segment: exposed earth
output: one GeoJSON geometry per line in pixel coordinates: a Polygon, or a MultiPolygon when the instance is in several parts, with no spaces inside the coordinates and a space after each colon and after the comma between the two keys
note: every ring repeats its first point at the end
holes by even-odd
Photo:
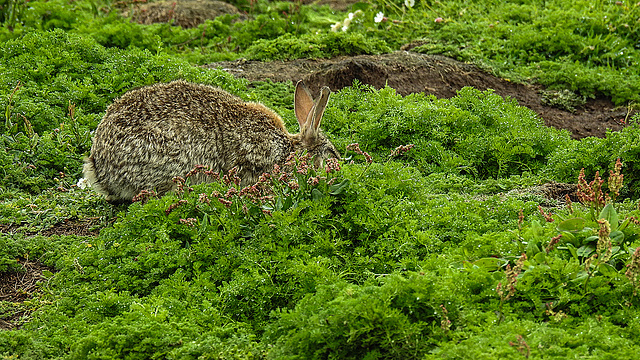
{"type": "Polygon", "coordinates": [[[0,273],[0,330],[9,330],[17,327],[21,318],[29,312],[20,305],[25,301],[30,299],[38,290],[40,283],[46,281],[46,277],[42,274],[46,271],[53,272],[54,270],[37,261],[31,261],[27,258],[22,258],[17,261],[20,266],[19,270],[11,270],[0,273]]]}
{"type": "Polygon", "coordinates": [[[209,64],[208,67],[220,67],[238,77],[243,77],[251,81],[271,79],[273,81],[291,81],[304,80],[313,92],[326,85],[335,91],[351,85],[355,79],[379,89],[387,85],[393,88],[402,95],[419,92],[434,95],[439,98],[451,98],[463,87],[471,86],[481,90],[492,89],[499,95],[516,99],[520,105],[528,107],[540,115],[546,125],[570,131],[574,138],[582,138],[590,136],[605,137],[606,129],[619,130],[623,127],[622,122],[630,115],[625,107],[616,107],[610,100],[603,98],[591,99],[573,111],[569,111],[543,104],[542,86],[513,83],[487,73],[474,65],[463,63],[447,57],[421,54],[409,51],[398,51],[390,54],[376,55],[362,55],[329,59],[301,59],[289,61],[275,61],[267,62],[239,60],[209,64]]]}
{"type": "Polygon", "coordinates": [[[237,21],[245,20],[247,16],[243,14],[234,6],[223,1],[209,0],[185,0],[175,1],[159,0],[161,1],[150,2],[142,1],[134,2],[137,6],[126,7],[122,13],[123,17],[129,17],[133,20],[142,24],[146,24],[171,22],[175,25],[185,28],[193,28],[205,22],[205,20],[210,19],[226,14],[238,15],[237,21]]]}

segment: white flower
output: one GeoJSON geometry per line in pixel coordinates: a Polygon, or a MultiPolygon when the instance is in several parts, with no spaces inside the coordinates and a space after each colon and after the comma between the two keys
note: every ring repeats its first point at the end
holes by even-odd
{"type": "Polygon", "coordinates": [[[349,13],[348,15],[348,19],[351,20],[353,20],[354,16],[354,13],[349,13]]]}
{"type": "Polygon", "coordinates": [[[406,7],[411,8],[415,5],[415,0],[405,0],[404,3],[406,7]]]}
{"type": "Polygon", "coordinates": [[[378,23],[382,22],[384,18],[384,14],[382,12],[378,12],[380,13],[377,13],[374,19],[374,22],[378,23]]]}
{"type": "Polygon", "coordinates": [[[331,27],[331,31],[335,32],[339,30],[341,28],[342,24],[341,22],[337,22],[332,26],[331,27]]]}
{"type": "Polygon", "coordinates": [[[86,178],[80,178],[76,184],[78,188],[83,189],[88,188],[86,187],[91,187],[91,185],[88,179],[86,178]]]}
{"type": "Polygon", "coordinates": [[[348,18],[344,20],[342,28],[342,31],[347,31],[351,23],[351,20],[352,19],[348,18]]]}

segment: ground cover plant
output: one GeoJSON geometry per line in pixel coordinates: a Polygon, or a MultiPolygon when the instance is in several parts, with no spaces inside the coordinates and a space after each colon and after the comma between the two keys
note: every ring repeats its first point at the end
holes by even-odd
{"type": "Polygon", "coordinates": [[[178,190],[160,198],[151,191],[141,193],[132,204],[116,206],[107,203],[81,180],[81,164],[90,147],[91,135],[110,101],[132,88],[178,78],[218,86],[247,100],[261,101],[282,115],[289,129],[294,129],[293,84],[238,80],[221,69],[206,69],[193,65],[214,59],[248,56],[259,59],[385,52],[420,38],[419,51],[445,53],[488,63],[498,72],[527,76],[586,95],[606,94],[621,102],[634,100],[634,40],[637,6],[601,1],[594,4],[526,1],[510,4],[499,2],[375,2],[355,4],[350,14],[292,3],[237,2],[252,18],[240,24],[227,15],[190,30],[164,24],[140,25],[117,16],[117,4],[59,1],[24,3],[10,0],[1,3],[0,86],[0,280],[25,273],[26,263],[36,261],[43,265],[38,290],[15,302],[0,285],[0,359],[127,359],[384,358],[410,359],[471,358],[632,358],[639,352],[640,228],[640,116],[628,118],[628,126],[603,138],[572,140],[568,132],[546,127],[532,111],[488,91],[465,88],[450,100],[417,94],[402,97],[389,87],[377,90],[358,82],[332,95],[322,126],[344,158],[313,169],[306,154],[296,154],[250,187],[240,187],[234,172],[219,174],[200,166],[176,180],[178,190]],[[553,181],[567,183],[572,196],[549,196],[542,185],[553,181]],[[55,233],[55,229],[82,222],[92,227],[89,233],[55,233]],[[554,24],[555,30],[535,44],[526,37],[554,24]],[[209,184],[191,185],[189,179],[197,172],[212,178],[209,184]],[[558,33],[564,42],[554,48],[547,43],[558,33]],[[595,47],[582,54],[577,46],[587,41],[595,47]],[[571,67],[579,77],[557,77],[571,67]],[[570,25],[557,20],[559,7],[570,25]],[[461,31],[470,34],[465,40],[453,35],[461,31]],[[502,42],[486,40],[497,33],[502,42]],[[522,35],[519,43],[506,34],[522,35]]]}

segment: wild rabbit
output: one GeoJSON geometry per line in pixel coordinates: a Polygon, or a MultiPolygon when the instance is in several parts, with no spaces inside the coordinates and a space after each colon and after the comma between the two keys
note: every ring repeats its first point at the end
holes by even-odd
{"type": "MultiPolygon", "coordinates": [[[[317,162],[332,157],[339,157],[339,153],[319,128],[330,93],[329,87],[322,87],[320,97],[315,101],[302,81],[297,83],[294,98],[294,109],[300,128],[300,134],[290,134],[286,129],[280,116],[262,104],[246,102],[218,88],[179,80],[173,82],[156,84],[127,92],[119,99],[109,106],[103,119],[96,129],[90,156],[84,160],[84,176],[96,190],[106,195],[108,201],[116,202],[129,201],[142,190],[154,190],[161,195],[174,188],[172,179],[176,176],[183,176],[197,165],[202,165],[218,172],[226,172],[235,167],[243,185],[253,184],[262,173],[270,172],[275,164],[282,164],[292,151],[305,150],[316,157],[317,162]]],[[[195,178],[192,183],[207,180],[195,178]]]]}

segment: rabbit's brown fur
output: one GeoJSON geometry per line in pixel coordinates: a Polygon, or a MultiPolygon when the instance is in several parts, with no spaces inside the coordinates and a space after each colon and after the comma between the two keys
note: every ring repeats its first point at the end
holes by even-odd
{"type": "MultiPolygon", "coordinates": [[[[215,171],[224,172],[236,167],[243,184],[253,184],[262,173],[271,171],[274,164],[281,164],[292,151],[306,150],[320,160],[340,155],[319,129],[321,118],[328,100],[329,88],[323,88],[320,97],[314,102],[307,88],[300,81],[296,87],[294,106],[301,131],[297,134],[290,134],[277,114],[261,104],[246,102],[218,88],[181,81],[176,81],[169,83],[162,83],[130,91],[112,104],[96,130],[90,156],[85,160],[84,175],[96,190],[106,195],[108,201],[127,201],[143,190],[155,190],[161,195],[174,187],[173,176],[183,176],[197,165],[203,165],[215,171]]],[[[192,183],[204,180],[196,178],[192,183]]]]}

